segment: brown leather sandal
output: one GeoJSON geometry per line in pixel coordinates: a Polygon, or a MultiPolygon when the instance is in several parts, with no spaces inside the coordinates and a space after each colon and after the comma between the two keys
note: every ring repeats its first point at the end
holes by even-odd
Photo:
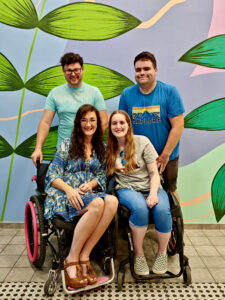
{"type": "Polygon", "coordinates": [[[86,278],[83,276],[82,275],[82,269],[78,262],[67,262],[65,259],[64,264],[64,270],[66,286],[69,286],[74,288],[78,288],[87,286],[88,282],[86,278]],[[75,265],[76,267],[76,276],[72,278],[70,278],[68,274],[66,269],[71,266],[72,266],[75,265]]]}
{"type": "Polygon", "coordinates": [[[93,285],[93,284],[97,283],[98,279],[97,275],[94,270],[89,260],[85,261],[80,261],[80,264],[85,264],[86,266],[86,275],[83,275],[83,277],[87,279],[89,285],[93,285]]]}

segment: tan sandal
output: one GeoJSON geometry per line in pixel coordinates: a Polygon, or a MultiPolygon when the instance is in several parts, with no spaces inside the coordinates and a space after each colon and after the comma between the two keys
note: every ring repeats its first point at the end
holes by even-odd
{"type": "Polygon", "coordinates": [[[78,288],[87,286],[88,281],[87,280],[83,275],[82,277],[82,270],[80,264],[79,266],[79,262],[67,262],[65,259],[64,264],[64,270],[66,286],[69,286],[74,288],[78,288]],[[75,266],[74,265],[76,266],[76,276],[72,278],[70,278],[66,269],[71,266],[75,266]]]}
{"type": "Polygon", "coordinates": [[[98,279],[97,275],[94,270],[89,260],[85,261],[80,261],[80,264],[85,264],[86,266],[86,275],[83,275],[83,277],[87,279],[89,285],[93,285],[93,284],[97,283],[98,279]]]}

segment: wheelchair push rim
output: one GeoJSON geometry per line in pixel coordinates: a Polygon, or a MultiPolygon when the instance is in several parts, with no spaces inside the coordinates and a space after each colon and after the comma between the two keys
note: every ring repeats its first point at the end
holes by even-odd
{"type": "Polygon", "coordinates": [[[34,204],[30,201],[28,201],[25,208],[25,234],[26,242],[27,252],[29,259],[31,262],[35,262],[37,258],[38,252],[38,230],[37,219],[34,204]]]}

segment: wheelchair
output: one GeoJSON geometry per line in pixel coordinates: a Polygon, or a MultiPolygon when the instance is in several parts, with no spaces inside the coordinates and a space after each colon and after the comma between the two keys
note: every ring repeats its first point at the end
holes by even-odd
{"type": "Polygon", "coordinates": [[[74,217],[73,222],[65,222],[61,217],[56,217],[50,220],[46,220],[44,217],[44,203],[46,195],[44,188],[44,183],[45,177],[49,164],[45,163],[40,164],[37,160],[37,174],[36,178],[37,188],[37,194],[31,196],[25,207],[25,235],[27,252],[30,262],[37,268],[41,268],[45,261],[46,255],[46,249],[48,245],[53,255],[52,263],[52,267],[49,272],[47,280],[44,286],[44,290],[45,294],[50,296],[54,294],[57,288],[57,284],[60,273],[61,273],[63,286],[64,291],[68,294],[74,294],[86,290],[92,289],[112,282],[115,276],[114,259],[116,255],[117,227],[117,218],[115,217],[108,228],[92,251],[91,258],[97,259],[106,276],[101,278],[95,285],[89,285],[85,287],[74,290],[66,286],[65,281],[63,265],[64,259],[69,251],[73,235],[74,229],[80,217],[74,217]]]}
{"type": "MultiPolygon", "coordinates": [[[[120,205],[118,210],[119,220],[118,219],[119,228],[122,228],[124,237],[128,242],[128,249],[129,253],[127,258],[126,258],[120,262],[118,271],[117,276],[117,280],[118,290],[121,291],[122,290],[125,276],[125,265],[129,263],[130,267],[131,273],[135,281],[145,281],[157,279],[166,279],[179,277],[183,274],[183,281],[187,286],[192,283],[191,274],[191,270],[188,259],[184,254],[184,244],[183,237],[184,227],[182,213],[179,202],[175,196],[171,192],[167,192],[169,198],[171,214],[173,222],[172,228],[171,237],[168,244],[167,252],[168,256],[172,256],[178,253],[179,259],[180,271],[176,274],[168,271],[164,274],[154,274],[151,270],[149,275],[137,275],[134,271],[134,250],[132,236],[129,224],[130,211],[127,207],[120,205]]],[[[153,217],[150,212],[149,224],[154,224],[153,217]]]]}

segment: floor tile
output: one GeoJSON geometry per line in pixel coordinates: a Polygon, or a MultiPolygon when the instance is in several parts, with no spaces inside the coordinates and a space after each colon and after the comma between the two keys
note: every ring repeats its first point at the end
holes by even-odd
{"type": "Polygon", "coordinates": [[[210,237],[220,237],[224,236],[223,232],[220,230],[203,230],[203,231],[205,235],[205,236],[210,237]]]}
{"type": "Polygon", "coordinates": [[[188,237],[201,237],[205,236],[203,231],[201,230],[196,230],[198,229],[193,230],[187,229],[189,230],[185,230],[185,234],[186,233],[188,237]]]}
{"type": "Polygon", "coordinates": [[[7,245],[2,252],[1,255],[3,254],[4,256],[5,254],[12,255],[21,255],[25,248],[25,245],[7,245]]]}
{"type": "Polygon", "coordinates": [[[184,249],[184,254],[187,256],[197,256],[198,254],[195,249],[194,246],[185,246],[184,249]]]}
{"type": "Polygon", "coordinates": [[[215,282],[220,283],[225,283],[225,271],[224,267],[223,269],[214,268],[210,268],[209,270],[213,277],[215,281],[215,282]]]}
{"type": "Polygon", "coordinates": [[[46,281],[48,277],[49,270],[48,268],[44,268],[40,270],[35,270],[35,271],[31,279],[32,282],[46,282],[46,281]]]}
{"type": "Polygon", "coordinates": [[[32,277],[34,273],[34,270],[31,268],[13,268],[7,276],[4,281],[7,282],[24,282],[22,281],[30,282],[32,277]]]}
{"type": "Polygon", "coordinates": [[[213,236],[215,237],[208,237],[208,238],[211,242],[213,245],[220,246],[225,246],[225,239],[224,235],[223,237],[213,236]]]}
{"type": "Polygon", "coordinates": [[[189,246],[192,245],[190,238],[188,236],[184,236],[184,242],[185,246],[189,246]]]}
{"type": "Polygon", "coordinates": [[[10,272],[11,268],[0,268],[0,282],[3,282],[9,272],[10,272]]]}
{"type": "Polygon", "coordinates": [[[1,236],[0,237],[0,244],[8,244],[13,237],[14,236],[6,235],[5,236],[3,235],[1,236]]]}
{"type": "Polygon", "coordinates": [[[4,228],[0,228],[0,236],[4,236],[2,235],[9,236],[13,236],[17,234],[18,230],[19,229],[4,228]]]}
{"type": "Polygon", "coordinates": [[[25,236],[25,229],[18,229],[17,235],[21,236],[25,236]]]}
{"type": "Polygon", "coordinates": [[[25,236],[15,236],[10,240],[9,244],[13,244],[16,245],[14,244],[21,245],[21,244],[24,245],[25,243],[25,236]]]}
{"type": "Polygon", "coordinates": [[[0,244],[0,254],[1,252],[6,246],[6,244],[0,244]]]}
{"type": "Polygon", "coordinates": [[[195,270],[195,268],[191,270],[192,278],[192,283],[205,283],[209,282],[212,283],[216,281],[214,279],[208,270],[207,268],[196,268],[195,270]]]}
{"type": "Polygon", "coordinates": [[[225,270],[225,259],[223,257],[219,256],[212,257],[202,256],[201,258],[204,263],[205,264],[207,268],[224,268],[225,270]]]}
{"type": "Polygon", "coordinates": [[[189,237],[189,238],[191,242],[194,246],[196,245],[200,246],[204,246],[211,245],[211,244],[210,240],[206,237],[200,236],[198,237],[196,236],[193,236],[189,237]]]}
{"type": "Polygon", "coordinates": [[[30,268],[32,266],[28,258],[28,256],[24,256],[24,254],[22,257],[21,255],[14,266],[16,268],[26,268],[26,267],[30,268]]]}
{"type": "Polygon", "coordinates": [[[0,268],[11,267],[13,267],[17,260],[18,260],[19,256],[17,255],[0,255],[0,268]]]}
{"type": "Polygon", "coordinates": [[[223,246],[215,246],[215,247],[220,254],[220,255],[225,256],[225,247],[223,246]]]}
{"type": "Polygon", "coordinates": [[[220,256],[219,252],[217,251],[216,247],[212,246],[195,246],[196,252],[197,250],[198,255],[203,256],[220,256]]]}
{"type": "Polygon", "coordinates": [[[196,256],[188,256],[189,262],[189,266],[190,264],[191,269],[196,268],[204,268],[206,267],[202,259],[200,258],[202,257],[196,256]]]}

